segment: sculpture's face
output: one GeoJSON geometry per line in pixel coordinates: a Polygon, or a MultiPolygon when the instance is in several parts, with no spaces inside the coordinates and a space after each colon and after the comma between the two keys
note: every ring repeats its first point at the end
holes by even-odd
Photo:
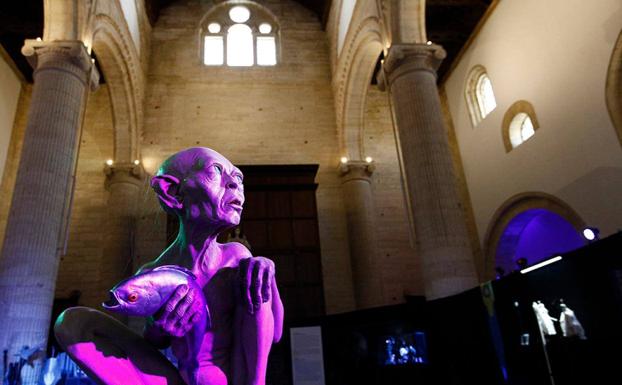
{"type": "Polygon", "coordinates": [[[243,179],[242,172],[227,159],[215,151],[207,149],[197,149],[200,153],[193,169],[188,171],[185,178],[181,183],[181,189],[183,193],[183,203],[186,219],[197,222],[206,222],[218,227],[229,228],[239,224],[244,202],[243,179]]]}

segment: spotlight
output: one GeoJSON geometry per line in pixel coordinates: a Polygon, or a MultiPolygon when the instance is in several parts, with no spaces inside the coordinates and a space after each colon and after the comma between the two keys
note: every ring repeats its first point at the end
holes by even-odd
{"type": "Polygon", "coordinates": [[[112,159],[108,159],[106,162],[106,165],[111,166],[113,165],[113,161],[112,159]]]}
{"type": "Polygon", "coordinates": [[[348,158],[344,156],[345,157],[341,157],[340,161],[342,162],[340,163],[346,164],[348,162],[348,158]]]}
{"type": "Polygon", "coordinates": [[[428,45],[432,45],[432,42],[431,41],[427,41],[426,45],[427,44],[428,45]]]}
{"type": "Polygon", "coordinates": [[[141,162],[137,159],[138,160],[134,160],[134,164],[137,165],[141,164],[139,163],[141,162]]]}
{"type": "Polygon", "coordinates": [[[599,231],[597,228],[591,227],[587,227],[581,231],[584,238],[590,242],[594,241],[599,239],[599,231]]]}
{"type": "Polygon", "coordinates": [[[365,160],[367,163],[371,163],[373,160],[373,158],[369,156],[368,155],[365,159],[365,160]]]}

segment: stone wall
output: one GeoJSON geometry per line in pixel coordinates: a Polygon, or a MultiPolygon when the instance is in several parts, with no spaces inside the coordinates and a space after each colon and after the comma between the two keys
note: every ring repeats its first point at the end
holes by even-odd
{"type": "Polygon", "coordinates": [[[340,156],[337,138],[326,38],[317,16],[297,3],[289,1],[262,1],[279,19],[281,30],[281,62],[275,67],[232,68],[204,66],[200,60],[197,27],[202,17],[211,7],[210,2],[178,1],[163,10],[152,32],[152,49],[145,107],[145,122],[142,150],[143,161],[148,171],[153,172],[159,163],[172,153],[191,146],[206,146],[219,151],[236,164],[246,165],[269,164],[319,164],[317,200],[326,306],[327,313],[351,310],[354,305],[344,210],[337,168],[340,156]]]}

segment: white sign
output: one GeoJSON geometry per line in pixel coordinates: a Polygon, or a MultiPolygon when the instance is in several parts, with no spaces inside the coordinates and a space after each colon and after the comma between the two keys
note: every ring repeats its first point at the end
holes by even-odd
{"type": "Polygon", "coordinates": [[[292,361],[293,385],[324,385],[324,374],[321,326],[315,326],[313,327],[290,328],[291,343],[292,361]]]}

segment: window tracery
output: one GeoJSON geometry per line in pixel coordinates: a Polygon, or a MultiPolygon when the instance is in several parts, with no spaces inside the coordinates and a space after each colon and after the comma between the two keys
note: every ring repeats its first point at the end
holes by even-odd
{"type": "Polygon", "coordinates": [[[278,48],[279,26],[275,17],[261,5],[248,1],[231,3],[227,2],[216,6],[204,17],[200,27],[201,43],[201,55],[203,64],[207,66],[221,66],[226,65],[232,67],[271,66],[276,65],[279,52],[278,48]]]}

